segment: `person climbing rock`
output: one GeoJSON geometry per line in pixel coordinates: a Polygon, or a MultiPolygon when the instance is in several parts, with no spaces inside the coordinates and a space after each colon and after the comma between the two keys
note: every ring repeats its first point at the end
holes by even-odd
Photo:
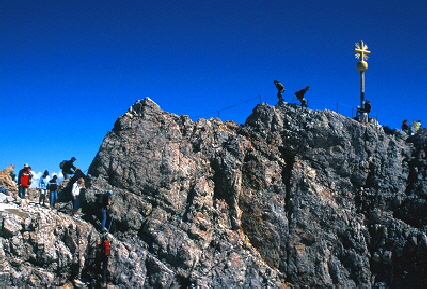
{"type": "Polygon", "coordinates": [[[103,194],[96,194],[97,199],[97,203],[100,216],[101,224],[101,230],[102,232],[106,232],[108,231],[107,226],[107,222],[111,220],[108,219],[110,219],[108,215],[108,205],[109,205],[113,204],[111,199],[114,192],[110,189],[107,193],[103,194]]]}
{"type": "Polygon", "coordinates": [[[74,157],[73,156],[70,160],[61,162],[60,167],[62,171],[63,177],[64,175],[64,180],[70,179],[70,174],[73,174],[79,169],[74,166],[74,161],[77,159],[74,157]]]}

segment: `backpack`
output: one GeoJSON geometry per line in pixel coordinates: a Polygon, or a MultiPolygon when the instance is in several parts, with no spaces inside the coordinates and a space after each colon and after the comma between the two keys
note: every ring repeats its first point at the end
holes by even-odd
{"type": "Polygon", "coordinates": [[[68,160],[65,160],[61,161],[59,165],[60,169],[63,169],[65,164],[67,161],[68,160]]]}
{"type": "Polygon", "coordinates": [[[21,177],[21,178],[20,182],[21,186],[25,187],[29,187],[29,175],[28,173],[24,173],[21,177]]]}
{"type": "Polygon", "coordinates": [[[109,199],[109,195],[107,194],[96,194],[97,200],[96,198],[96,203],[101,206],[106,205],[108,203],[109,199]]]}

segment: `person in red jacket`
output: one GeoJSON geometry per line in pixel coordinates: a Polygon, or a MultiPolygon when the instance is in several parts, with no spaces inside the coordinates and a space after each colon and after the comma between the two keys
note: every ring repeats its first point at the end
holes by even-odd
{"type": "Polygon", "coordinates": [[[29,186],[30,186],[32,181],[31,180],[32,176],[31,171],[31,167],[28,166],[28,164],[24,164],[24,168],[20,170],[18,177],[18,187],[19,185],[18,191],[18,195],[21,199],[25,199],[26,197],[26,191],[29,186]]]}
{"type": "Polygon", "coordinates": [[[403,119],[402,125],[402,129],[405,133],[409,134],[410,132],[410,125],[407,124],[407,119],[405,119],[404,121],[403,119]]]}

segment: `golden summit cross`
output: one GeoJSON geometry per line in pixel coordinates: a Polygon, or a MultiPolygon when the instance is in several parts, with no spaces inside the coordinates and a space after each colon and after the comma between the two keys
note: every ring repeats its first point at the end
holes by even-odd
{"type": "Polygon", "coordinates": [[[362,40],[360,42],[355,44],[355,48],[354,51],[356,51],[355,57],[361,61],[364,61],[368,59],[369,57],[369,53],[372,53],[366,49],[368,49],[368,46],[365,44],[364,44],[362,40]]]}

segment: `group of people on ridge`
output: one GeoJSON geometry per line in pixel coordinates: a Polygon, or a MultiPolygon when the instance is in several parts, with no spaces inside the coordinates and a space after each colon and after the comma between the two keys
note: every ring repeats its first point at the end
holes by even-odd
{"type": "MultiPolygon", "coordinates": [[[[93,204],[99,213],[101,238],[98,242],[100,251],[97,254],[99,265],[102,270],[102,287],[106,287],[107,276],[108,258],[110,255],[110,248],[109,233],[114,219],[108,213],[107,206],[112,204],[112,196],[114,192],[109,189],[107,193],[101,194],[96,194],[96,202],[93,204]]],[[[65,181],[71,180],[68,182],[61,183],[61,191],[70,193],[73,207],[72,212],[72,217],[79,217],[78,213],[80,200],[79,200],[82,190],[86,190],[84,178],[80,175],[85,175],[74,166],[75,156],[69,160],[63,161],[59,164],[65,181]],[[71,193],[67,188],[71,187],[71,193]]],[[[59,185],[57,175],[53,175],[52,179],[48,181],[46,179],[49,173],[46,169],[38,180],[37,188],[39,195],[39,205],[44,204],[49,192],[50,206],[51,210],[55,208],[55,204],[58,200],[59,185]]],[[[23,168],[19,171],[17,180],[18,186],[18,198],[21,199],[20,206],[26,206],[27,202],[21,202],[27,199],[27,191],[33,182],[34,176],[28,163],[25,163],[23,168]]],[[[15,166],[12,164],[2,171],[10,177],[10,181],[15,183],[15,175],[14,170],[15,166]]],[[[79,276],[73,281],[75,285],[79,287],[84,285],[79,276]]],[[[1,192],[8,195],[8,190],[2,190],[1,192]]]]}
{"type": "MultiPolygon", "coordinates": [[[[296,98],[300,101],[302,106],[304,107],[308,107],[308,104],[306,99],[305,98],[305,94],[310,88],[308,85],[307,87],[296,92],[295,93],[296,98]]],[[[279,100],[279,102],[284,102],[284,100],[282,94],[285,90],[284,86],[278,80],[274,80],[274,83],[278,91],[277,96],[279,100]]]]}
{"type": "MultiPolygon", "coordinates": [[[[360,113],[361,117],[361,122],[367,123],[369,119],[369,114],[371,111],[371,104],[369,100],[365,100],[367,101],[363,103],[363,107],[358,108],[358,113],[360,113]]],[[[305,95],[308,90],[310,90],[309,86],[305,87],[305,88],[295,92],[295,95],[297,99],[301,102],[301,106],[306,107],[308,107],[308,104],[305,95]]],[[[278,80],[274,80],[274,83],[278,92],[277,95],[279,102],[280,103],[284,103],[284,100],[282,95],[285,90],[284,86],[278,80]]]]}
{"type": "MultiPolygon", "coordinates": [[[[52,179],[47,182],[46,178],[49,174],[49,171],[45,170],[39,180],[37,187],[39,194],[39,204],[45,204],[48,191],[49,193],[50,208],[55,208],[55,205],[58,200],[58,193],[59,187],[57,175],[53,175],[52,179]]],[[[27,191],[33,182],[34,176],[28,163],[25,163],[23,168],[19,171],[17,180],[18,186],[18,197],[21,199],[27,199],[27,191]]],[[[97,199],[96,205],[100,213],[101,225],[101,231],[105,232],[107,223],[107,206],[111,204],[111,197],[114,192],[110,190],[105,194],[100,194],[96,195],[97,199]]],[[[82,190],[86,189],[85,182],[83,177],[78,177],[71,187],[71,197],[73,206],[72,213],[73,217],[78,217],[78,211],[80,207],[80,195],[82,190]]],[[[69,160],[65,160],[60,163],[61,171],[65,181],[70,180],[70,176],[75,174],[79,169],[74,166],[75,157],[73,157],[69,160]]],[[[15,166],[12,164],[2,171],[10,177],[12,182],[15,182],[15,175],[14,170],[15,166]]]]}
{"type": "Polygon", "coordinates": [[[416,133],[421,127],[422,126],[421,121],[422,120],[418,120],[414,121],[410,126],[407,122],[409,121],[406,119],[402,121],[402,124],[401,129],[406,133],[409,135],[412,134],[412,135],[416,133]]]}
{"type": "MultiPolygon", "coordinates": [[[[46,194],[49,189],[50,194],[49,199],[51,208],[54,208],[58,198],[58,175],[53,175],[52,179],[46,182],[46,177],[50,174],[46,169],[39,180],[38,187],[39,193],[39,204],[44,204],[46,199],[46,194]]],[[[18,188],[18,197],[21,199],[26,199],[27,191],[33,182],[33,174],[28,163],[24,163],[24,167],[19,171],[17,180],[18,188]]],[[[84,178],[79,178],[73,185],[71,195],[73,202],[73,215],[76,215],[79,208],[79,198],[80,192],[84,187],[84,178]]],[[[74,166],[75,157],[73,157],[69,160],[61,162],[61,170],[65,180],[70,179],[70,175],[74,174],[79,169],[74,166]]],[[[14,170],[15,166],[12,163],[10,166],[3,170],[3,172],[10,176],[12,182],[15,182],[15,175],[14,170]]]]}

